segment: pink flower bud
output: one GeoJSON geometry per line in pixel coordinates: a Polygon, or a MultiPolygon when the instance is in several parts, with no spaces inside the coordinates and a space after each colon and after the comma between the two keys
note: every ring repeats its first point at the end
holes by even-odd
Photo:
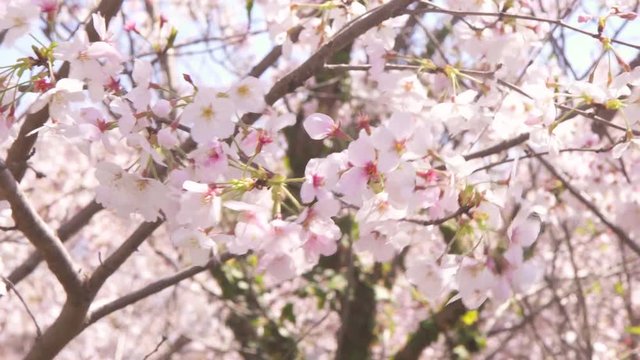
{"type": "Polygon", "coordinates": [[[633,12],[623,12],[616,15],[620,17],[620,18],[631,21],[636,19],[637,17],[637,13],[633,12]]]}
{"type": "Polygon", "coordinates": [[[138,33],[138,30],[136,26],[136,22],[130,20],[125,23],[124,26],[125,31],[130,32],[134,32],[138,33]]]}
{"type": "Polygon", "coordinates": [[[321,140],[331,136],[335,135],[339,127],[333,119],[327,115],[319,113],[315,113],[308,116],[304,121],[303,125],[306,131],[312,139],[317,140],[321,140]]]}
{"type": "Polygon", "coordinates": [[[160,99],[152,108],[152,112],[157,116],[161,118],[167,118],[171,110],[171,106],[170,102],[164,99],[160,99]]]}
{"type": "Polygon", "coordinates": [[[165,147],[163,148],[171,149],[179,145],[179,141],[176,135],[175,130],[170,127],[165,127],[158,132],[157,137],[158,142],[160,146],[165,147]]]}
{"type": "Polygon", "coordinates": [[[578,22],[581,23],[585,23],[591,20],[593,17],[589,15],[579,15],[578,18],[578,22]]]}

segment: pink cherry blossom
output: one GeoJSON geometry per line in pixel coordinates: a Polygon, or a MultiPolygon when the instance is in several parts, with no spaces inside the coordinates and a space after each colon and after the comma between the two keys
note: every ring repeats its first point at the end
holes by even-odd
{"type": "Polygon", "coordinates": [[[138,175],[129,173],[123,170],[118,166],[114,164],[106,162],[98,163],[96,177],[101,184],[96,190],[96,201],[106,207],[113,210],[121,216],[127,216],[132,213],[139,213],[146,221],[154,221],[161,216],[160,212],[165,205],[163,194],[166,190],[163,184],[154,179],[144,178],[138,175]],[[153,201],[148,201],[148,199],[156,199],[153,201]]]}
{"type": "Polygon", "coordinates": [[[180,198],[180,209],[176,215],[176,219],[179,224],[195,228],[208,228],[217,225],[221,218],[222,201],[216,189],[211,187],[206,184],[187,181],[182,185],[185,191],[180,198]]]}
{"type": "Polygon", "coordinates": [[[239,112],[248,112],[259,113],[263,111],[266,106],[264,99],[265,92],[265,88],[261,80],[254,77],[247,77],[232,86],[229,92],[230,98],[239,112]]]}
{"type": "Polygon", "coordinates": [[[233,108],[231,101],[227,99],[219,97],[214,89],[210,88],[203,88],[198,91],[194,98],[194,101],[185,107],[181,117],[183,123],[191,125],[191,134],[194,140],[199,143],[205,143],[216,137],[221,139],[225,139],[233,134],[236,125],[232,122],[233,108]]]}
{"type": "Polygon", "coordinates": [[[524,215],[524,213],[520,213],[511,224],[508,230],[509,238],[512,243],[525,247],[531,246],[536,240],[541,228],[541,223],[539,219],[524,215]]]}
{"type": "Polygon", "coordinates": [[[71,103],[81,101],[84,99],[83,88],[83,84],[81,81],[72,79],[62,79],[57,82],[55,87],[42,94],[34,104],[31,109],[31,112],[36,112],[43,108],[47,103],[49,106],[49,112],[52,118],[56,121],[69,122],[69,108],[71,103]]]}
{"type": "Polygon", "coordinates": [[[409,281],[417,287],[421,294],[422,294],[431,302],[435,302],[439,300],[447,289],[451,280],[449,275],[447,277],[447,270],[442,268],[434,262],[427,259],[416,259],[407,269],[406,275],[409,281]]]}
{"type": "Polygon", "coordinates": [[[311,159],[307,164],[305,171],[305,181],[302,185],[301,190],[301,198],[304,203],[308,203],[312,201],[316,198],[321,199],[332,197],[332,193],[331,192],[337,182],[338,178],[337,174],[339,169],[339,164],[335,161],[331,159],[311,159]]]}
{"type": "Polygon", "coordinates": [[[187,263],[191,265],[200,266],[204,266],[211,259],[213,250],[213,255],[215,255],[215,244],[212,239],[208,237],[201,231],[184,228],[180,228],[171,233],[171,239],[175,246],[184,250],[188,259],[187,263]]]}
{"type": "Polygon", "coordinates": [[[10,0],[2,13],[0,13],[0,31],[7,30],[7,32],[4,37],[4,41],[10,44],[14,43],[16,40],[30,31],[33,23],[37,19],[39,11],[37,7],[28,0],[10,0]]]}
{"type": "Polygon", "coordinates": [[[213,139],[208,143],[201,146],[189,155],[189,158],[194,161],[195,169],[195,177],[201,181],[213,183],[227,171],[228,165],[228,157],[230,153],[229,147],[226,143],[213,139]]]}
{"type": "Polygon", "coordinates": [[[472,258],[465,257],[462,261],[460,268],[456,275],[456,281],[462,301],[467,308],[474,309],[478,308],[487,299],[489,290],[495,284],[496,278],[485,265],[472,258]]]}
{"type": "MultiPolygon", "coordinates": [[[[361,202],[361,197],[367,190],[367,186],[370,181],[376,182],[380,180],[380,175],[393,169],[380,167],[378,163],[378,156],[370,137],[362,130],[358,139],[350,143],[347,152],[348,156],[348,160],[352,167],[342,174],[337,184],[337,191],[343,194],[350,201],[357,202],[361,202]]],[[[387,166],[390,164],[382,164],[387,166]]]]}
{"type": "Polygon", "coordinates": [[[137,112],[144,111],[149,104],[151,97],[151,93],[149,90],[149,86],[151,79],[151,75],[153,70],[150,63],[145,61],[136,59],[134,63],[134,68],[132,73],[132,77],[136,85],[126,96],[132,103],[137,112]]]}
{"type": "Polygon", "coordinates": [[[339,132],[339,125],[330,117],[324,114],[319,113],[315,113],[306,117],[303,123],[303,125],[307,133],[312,139],[317,140],[321,140],[331,136],[336,136],[339,132]]]}

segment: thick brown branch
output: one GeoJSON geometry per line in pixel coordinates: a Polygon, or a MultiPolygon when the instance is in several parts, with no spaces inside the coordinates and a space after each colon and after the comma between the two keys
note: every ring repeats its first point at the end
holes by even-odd
{"type": "Polygon", "coordinates": [[[364,280],[359,278],[356,273],[351,294],[346,295],[342,305],[341,314],[342,319],[341,323],[341,327],[338,334],[338,345],[335,358],[337,360],[362,360],[370,358],[370,349],[371,345],[375,339],[374,331],[376,302],[374,289],[364,280]]]}
{"type": "MultiPolygon", "coordinates": [[[[305,62],[276,82],[270,90],[265,96],[265,100],[268,105],[273,105],[275,102],[288,93],[292,92],[323,67],[325,63],[332,55],[341,50],[359,36],[386,20],[395,16],[401,15],[402,11],[416,0],[392,0],[386,4],[372,10],[368,13],[362,16],[348,25],[335,36],[321,47],[310,57],[305,62]]],[[[249,114],[242,119],[246,123],[254,123],[260,116],[260,114],[249,114]]]]}
{"type": "MultiPolygon", "coordinates": [[[[257,64],[252,68],[248,74],[248,76],[259,77],[270,67],[279,59],[282,54],[282,45],[277,45],[257,64]]],[[[296,42],[299,34],[303,28],[302,26],[297,26],[289,31],[289,36],[296,42]]]]}
{"type": "MultiPolygon", "coordinates": [[[[79,211],[65,223],[60,226],[57,232],[59,239],[63,242],[65,242],[81,229],[86,226],[92,217],[104,207],[94,201],[92,201],[79,211]]],[[[24,262],[13,270],[7,278],[14,284],[17,284],[33,272],[43,259],[41,255],[38,251],[33,251],[24,262]]]]}
{"type": "Polygon", "coordinates": [[[29,204],[23,192],[19,189],[16,181],[9,170],[1,160],[0,163],[0,195],[10,203],[12,211],[12,216],[17,227],[41,253],[51,270],[62,285],[70,298],[78,298],[82,296],[82,284],[70,257],[60,240],[29,204]]]}

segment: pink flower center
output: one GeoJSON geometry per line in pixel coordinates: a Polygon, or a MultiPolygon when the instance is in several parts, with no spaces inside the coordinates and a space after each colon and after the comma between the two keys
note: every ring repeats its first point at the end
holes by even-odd
{"type": "Polygon", "coordinates": [[[373,178],[373,177],[377,176],[378,172],[376,164],[372,162],[370,162],[366,164],[364,168],[365,172],[369,178],[373,178]]]}
{"type": "Polygon", "coordinates": [[[120,92],[121,88],[119,80],[115,79],[116,78],[111,77],[108,84],[106,86],[107,89],[115,93],[116,93],[120,92]]]}
{"type": "Polygon", "coordinates": [[[48,1],[44,1],[40,3],[40,6],[41,10],[49,15],[52,15],[56,13],[57,9],[57,4],[54,0],[50,0],[48,1]]]}
{"type": "Polygon", "coordinates": [[[43,93],[50,89],[54,87],[47,79],[39,79],[34,82],[34,88],[37,92],[41,92],[43,93]]]}
{"type": "Polygon", "coordinates": [[[318,188],[324,186],[325,181],[324,177],[317,175],[314,174],[312,178],[313,187],[316,188],[318,188]]]}
{"type": "Polygon", "coordinates": [[[430,169],[426,172],[422,172],[418,173],[418,177],[419,176],[429,183],[433,183],[437,181],[438,180],[438,176],[437,172],[432,169],[430,169]]]}
{"type": "Polygon", "coordinates": [[[210,150],[208,154],[208,162],[217,162],[220,158],[220,153],[219,153],[217,148],[214,148],[210,150]]]}
{"type": "Polygon", "coordinates": [[[273,142],[273,140],[269,133],[265,131],[259,131],[258,136],[258,142],[260,145],[264,145],[269,144],[273,142]]]}
{"type": "Polygon", "coordinates": [[[96,119],[96,125],[100,132],[103,133],[104,133],[109,130],[109,124],[103,119],[96,119]]]}

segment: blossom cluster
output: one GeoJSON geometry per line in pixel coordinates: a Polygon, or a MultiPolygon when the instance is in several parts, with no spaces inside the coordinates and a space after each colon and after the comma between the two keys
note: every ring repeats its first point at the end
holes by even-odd
{"type": "MultiPolygon", "coordinates": [[[[313,271],[323,258],[353,252],[362,267],[401,261],[407,291],[418,290],[414,297],[433,306],[461,301],[467,309],[478,309],[489,299],[496,306],[536,290],[544,276],[550,254],[543,242],[546,227],[556,227],[572,215],[564,206],[567,185],[548,182],[542,186],[531,184],[537,173],[523,163],[529,158],[548,155],[560,170],[571,173],[583,189],[597,188],[593,195],[604,204],[605,215],[624,224],[626,233],[637,236],[640,231],[627,214],[639,212],[640,140],[638,136],[640,67],[631,68],[616,50],[616,45],[597,28],[599,44],[608,56],[596,63],[588,79],[566,82],[556,67],[535,65],[521,71],[532,50],[542,49],[551,25],[528,19],[499,23],[480,14],[451,29],[459,45],[441,44],[461,59],[450,64],[442,53],[431,58],[399,55],[395,46],[408,16],[398,16],[380,23],[355,40],[352,64],[323,64],[325,73],[350,72],[350,98],[341,105],[313,97],[313,89],[328,86],[317,78],[305,82],[302,90],[273,99],[272,92],[289,73],[361,17],[385,6],[385,1],[304,4],[264,0],[263,14],[269,39],[282,48],[283,65],[272,73],[273,83],[255,74],[242,75],[223,85],[205,74],[186,74],[169,86],[161,64],[176,45],[176,30],[166,18],[151,25],[153,35],[161,40],[152,47],[160,62],[126,55],[122,41],[101,13],[91,14],[91,28],[80,28],[65,42],[33,45],[34,54],[0,70],[0,143],[4,149],[20,139],[19,113],[29,116],[47,110],[47,121],[29,134],[60,140],[78,149],[91,163],[95,201],[121,218],[164,223],[168,237],[186,265],[204,266],[226,254],[256,257],[255,271],[265,277],[267,286],[278,287],[313,271]],[[290,148],[298,141],[317,148],[297,172],[291,161],[297,154],[290,148]],[[20,102],[19,92],[29,93],[33,101],[28,106],[20,102]],[[600,114],[609,110],[619,115],[604,121],[600,114]]],[[[57,2],[11,0],[6,7],[0,25],[8,45],[32,31],[40,13],[48,15],[57,2]]],[[[507,2],[502,9],[487,1],[444,1],[452,12],[532,13],[535,6],[526,1],[507,2]]],[[[632,13],[612,8],[610,17],[633,21],[632,13]]],[[[0,201],[0,223],[9,217],[6,204],[0,201]]],[[[139,31],[133,24],[124,25],[129,36],[139,31]]]]}

